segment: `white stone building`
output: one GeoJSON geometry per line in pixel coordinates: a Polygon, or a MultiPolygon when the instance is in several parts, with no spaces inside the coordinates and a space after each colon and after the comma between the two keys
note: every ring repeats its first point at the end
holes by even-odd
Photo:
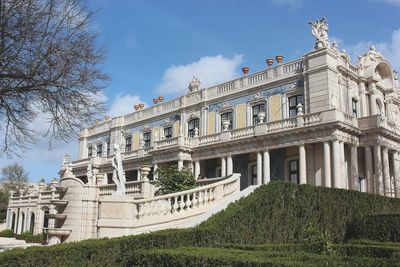
{"type": "Polygon", "coordinates": [[[142,104],[135,105],[136,111],[121,117],[107,118],[92,127],[82,130],[80,136],[79,159],[70,163],[68,159],[63,164],[60,197],[55,196],[47,206],[38,200],[37,213],[27,212],[24,197],[11,197],[7,220],[8,227],[20,231],[25,215],[25,230],[29,229],[30,214],[34,214],[37,232],[41,231],[43,208],[50,210],[50,218],[55,219],[47,230],[50,235],[58,238],[55,242],[129,234],[171,227],[189,226],[205,217],[207,212],[231,201],[250,186],[266,184],[271,180],[283,180],[301,184],[348,189],[394,197],[400,197],[400,171],[399,167],[400,137],[400,91],[397,74],[387,60],[374,47],[359,57],[357,65],[352,65],[345,51],[340,52],[336,43],[329,44],[326,21],[322,19],[312,24],[312,32],[316,39],[315,48],[301,58],[287,63],[279,56],[266,60],[267,67],[259,72],[249,73],[249,68],[243,67],[243,77],[209,88],[203,88],[195,76],[189,85],[187,94],[165,102],[163,97],[154,98],[154,106],[144,108],[142,104]],[[195,177],[208,177],[200,182],[198,189],[163,197],[153,197],[149,179],[157,179],[154,171],[161,166],[175,163],[180,168],[191,168],[195,177]],[[123,194],[112,194],[116,187],[112,181],[114,152],[111,148],[116,144],[121,152],[126,189],[123,194]]]}

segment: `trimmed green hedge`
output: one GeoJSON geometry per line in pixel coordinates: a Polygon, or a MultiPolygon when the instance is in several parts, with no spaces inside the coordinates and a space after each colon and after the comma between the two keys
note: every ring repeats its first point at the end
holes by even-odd
{"type": "Polygon", "coordinates": [[[395,214],[370,214],[354,218],[352,222],[350,222],[347,228],[346,237],[348,239],[367,239],[379,241],[383,242],[387,241],[394,242],[400,242],[400,213],[395,214]]]}
{"type": "Polygon", "coordinates": [[[255,244],[261,244],[269,242],[285,243],[290,242],[299,242],[305,238],[309,225],[313,225],[335,242],[342,242],[345,238],[347,225],[356,217],[370,213],[400,213],[400,199],[391,198],[341,189],[334,189],[280,182],[272,182],[268,185],[260,187],[252,194],[232,204],[224,211],[215,215],[200,226],[211,230],[220,243],[255,244]]]}
{"type": "Polygon", "coordinates": [[[13,231],[9,229],[4,229],[6,230],[0,231],[0,237],[5,237],[9,238],[14,237],[14,233],[13,231]]]}
{"type": "MultiPolygon", "coordinates": [[[[153,249],[172,249],[182,247],[217,247],[247,245],[258,245],[272,242],[279,243],[295,243],[304,240],[313,240],[327,244],[326,240],[339,242],[343,241],[346,233],[346,226],[355,218],[371,212],[395,212],[400,213],[400,200],[396,199],[345,190],[323,188],[279,182],[272,182],[268,185],[259,187],[253,194],[232,204],[224,211],[217,214],[207,221],[196,228],[181,230],[166,230],[153,233],[111,239],[91,240],[48,247],[35,247],[22,250],[14,250],[0,253],[0,266],[85,266],[89,265],[98,266],[125,266],[138,260],[138,255],[146,255],[147,251],[157,253],[168,259],[174,255],[171,251],[157,250],[153,249]]],[[[275,245],[287,251],[285,257],[291,257],[290,253],[296,252],[297,257],[294,262],[310,262],[309,257],[316,261],[321,258],[321,263],[325,261],[335,266],[335,259],[343,261],[342,256],[328,256],[308,253],[304,254],[304,250],[311,251],[302,245],[275,245]]],[[[344,265],[368,265],[369,260],[360,259],[355,262],[350,259],[344,259],[344,265]]],[[[362,255],[361,249],[342,248],[343,255],[362,255]]],[[[177,261],[181,262],[181,257],[188,257],[192,260],[201,256],[183,254],[181,249],[177,261]]],[[[385,252],[364,252],[368,255],[373,255],[385,252]]],[[[281,249],[277,249],[270,253],[278,253],[281,249]]],[[[383,266],[381,262],[377,262],[375,266],[383,266]]],[[[243,251],[251,252],[247,248],[243,251]]],[[[324,249],[324,253],[331,251],[324,249]]]]}

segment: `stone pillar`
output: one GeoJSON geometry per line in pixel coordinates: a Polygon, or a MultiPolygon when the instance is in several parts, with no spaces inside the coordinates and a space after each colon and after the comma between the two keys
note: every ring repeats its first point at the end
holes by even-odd
{"type": "Polygon", "coordinates": [[[221,176],[224,177],[226,176],[226,159],[227,158],[223,157],[221,159],[221,176]]]}
{"type": "Polygon", "coordinates": [[[395,151],[393,154],[393,167],[394,185],[395,197],[398,198],[400,198],[400,167],[399,160],[400,160],[398,151],[395,151]]]}
{"type": "Polygon", "coordinates": [[[376,96],[376,85],[373,83],[372,82],[369,88],[370,96],[370,116],[376,115],[377,113],[376,96]]]}
{"type": "Polygon", "coordinates": [[[178,170],[182,170],[183,168],[183,160],[179,159],[178,162],[178,166],[177,164],[178,170]]]}
{"type": "Polygon", "coordinates": [[[300,184],[306,184],[307,182],[307,178],[306,157],[306,153],[304,144],[303,144],[299,146],[299,178],[300,184]]]}
{"type": "Polygon", "coordinates": [[[268,184],[270,181],[270,157],[269,152],[267,149],[263,154],[264,159],[263,172],[263,182],[264,184],[268,184]]]}
{"type": "Polygon", "coordinates": [[[341,172],[341,168],[340,153],[339,142],[338,140],[334,140],[332,143],[333,157],[333,178],[334,184],[332,185],[336,188],[341,188],[341,176],[342,176],[341,172]]]}
{"type": "Polygon", "coordinates": [[[330,144],[329,142],[325,142],[323,143],[324,151],[324,168],[323,172],[325,180],[325,184],[324,182],[325,187],[332,187],[331,180],[331,165],[330,148],[330,144]]]}
{"type": "Polygon", "coordinates": [[[230,155],[228,156],[227,157],[227,175],[229,175],[233,174],[233,163],[232,156],[230,155]]]}
{"type": "Polygon", "coordinates": [[[359,181],[358,162],[358,158],[357,147],[356,145],[352,145],[351,148],[351,175],[350,182],[351,186],[350,189],[357,190],[359,190],[359,181]]]}
{"type": "Polygon", "coordinates": [[[360,104],[360,112],[359,117],[363,117],[368,116],[367,106],[366,95],[366,89],[365,84],[364,82],[360,82],[359,86],[360,104]]]}
{"type": "Polygon", "coordinates": [[[262,152],[257,152],[257,185],[261,185],[262,181],[262,152]]]}
{"type": "Polygon", "coordinates": [[[375,193],[383,195],[384,194],[383,183],[382,166],[381,147],[380,145],[375,145],[374,149],[374,153],[375,173],[375,193]]]}
{"type": "Polygon", "coordinates": [[[373,168],[372,170],[373,165],[371,148],[368,146],[364,148],[365,152],[365,172],[367,184],[367,192],[371,193],[375,193],[375,189],[373,175],[373,168]]]}
{"type": "Polygon", "coordinates": [[[200,163],[198,159],[196,162],[195,160],[194,169],[194,174],[196,180],[200,174],[200,163]]]}
{"type": "Polygon", "coordinates": [[[389,161],[388,148],[386,147],[382,147],[382,158],[383,176],[383,191],[385,196],[391,196],[390,176],[389,161]]]}
{"type": "Polygon", "coordinates": [[[342,175],[341,183],[341,187],[339,188],[348,189],[349,182],[348,179],[348,169],[346,168],[345,159],[345,146],[344,148],[345,143],[341,141],[339,141],[339,151],[341,167],[341,177],[342,175]]]}

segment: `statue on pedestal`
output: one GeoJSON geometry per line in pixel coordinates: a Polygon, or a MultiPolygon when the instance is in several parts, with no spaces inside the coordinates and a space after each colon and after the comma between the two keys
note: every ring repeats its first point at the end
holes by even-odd
{"type": "Polygon", "coordinates": [[[123,170],[122,161],[122,156],[118,145],[114,144],[113,148],[114,152],[114,156],[111,163],[114,170],[113,171],[112,181],[116,184],[116,194],[120,195],[124,195],[126,190],[125,189],[125,175],[123,170]]]}
{"type": "Polygon", "coordinates": [[[329,31],[327,20],[324,18],[321,19],[314,22],[310,21],[309,23],[311,26],[311,31],[315,38],[315,49],[324,48],[329,47],[328,30],[329,31]]]}
{"type": "Polygon", "coordinates": [[[89,162],[88,165],[86,174],[87,176],[87,180],[88,180],[87,184],[92,185],[96,184],[95,183],[94,176],[95,178],[93,171],[91,162],[89,162]]]}

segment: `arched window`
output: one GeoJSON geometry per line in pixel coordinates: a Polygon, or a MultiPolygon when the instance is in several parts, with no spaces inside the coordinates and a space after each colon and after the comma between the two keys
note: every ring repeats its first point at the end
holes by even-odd
{"type": "Polygon", "coordinates": [[[168,126],[170,127],[165,127],[164,130],[164,138],[171,138],[173,135],[172,126],[168,126]]]}
{"type": "Polygon", "coordinates": [[[193,131],[197,128],[199,130],[200,130],[199,125],[199,118],[195,118],[191,120],[188,123],[188,137],[192,137],[193,138],[195,134],[195,131],[193,131]]]}
{"type": "Polygon", "coordinates": [[[49,210],[46,210],[44,213],[43,228],[48,228],[49,222],[49,210]]]}
{"type": "Polygon", "coordinates": [[[12,218],[11,227],[12,231],[14,232],[16,228],[16,214],[14,211],[12,214],[12,218]]]}
{"type": "Polygon", "coordinates": [[[35,215],[32,211],[30,221],[30,227],[29,231],[33,234],[34,230],[35,220],[35,215]]]}

